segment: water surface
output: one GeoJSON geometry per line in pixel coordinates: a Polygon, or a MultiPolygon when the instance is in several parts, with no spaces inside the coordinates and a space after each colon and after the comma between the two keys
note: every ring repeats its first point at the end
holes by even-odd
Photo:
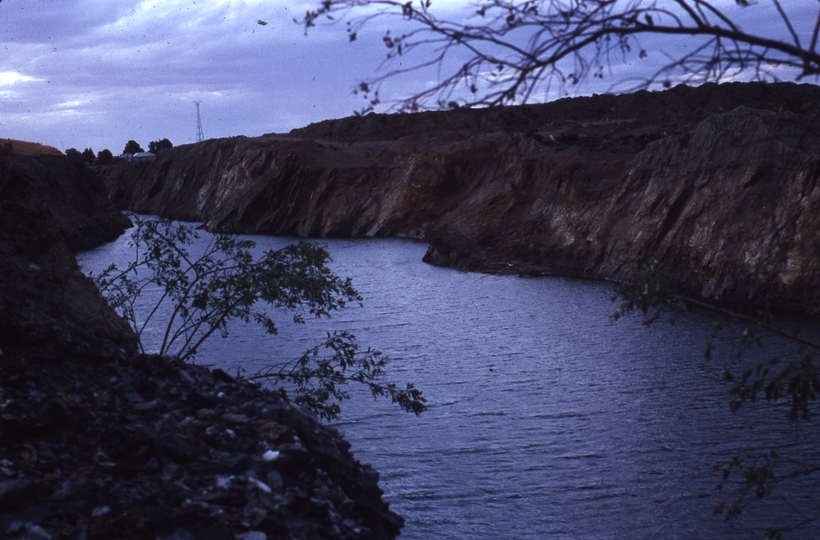
{"type": "MultiPolygon", "coordinates": [[[[228,340],[215,339],[197,358],[197,362],[251,374],[280,359],[293,359],[333,329],[351,330],[364,343],[390,355],[389,374],[397,382],[413,381],[430,401],[430,410],[418,418],[362,394],[345,405],[340,426],[360,461],[372,463],[382,473],[380,484],[391,507],[408,520],[401,538],[424,540],[435,538],[713,539],[762,537],[762,528],[792,519],[789,503],[804,508],[818,504],[816,486],[805,485],[785,503],[778,496],[748,505],[744,517],[730,526],[711,512],[719,502],[733,500],[715,489],[720,477],[712,468],[735,455],[764,447],[820,460],[817,423],[785,423],[783,407],[757,406],[730,413],[724,367],[738,371],[736,354],[743,347],[734,333],[718,339],[712,360],[704,357],[705,344],[712,335],[713,318],[706,314],[688,314],[648,327],[636,316],[614,321],[610,285],[563,278],[525,278],[464,273],[423,264],[424,244],[400,240],[321,240],[330,247],[335,272],[351,277],[364,298],[364,307],[348,309],[329,319],[296,326],[281,314],[280,335],[272,339],[256,329],[234,327],[228,340]]],[[[80,257],[83,265],[95,269],[129,257],[126,237],[80,257]]],[[[261,250],[280,247],[292,239],[254,236],[261,250]]],[[[817,530],[793,538],[816,538],[817,530]]]]}

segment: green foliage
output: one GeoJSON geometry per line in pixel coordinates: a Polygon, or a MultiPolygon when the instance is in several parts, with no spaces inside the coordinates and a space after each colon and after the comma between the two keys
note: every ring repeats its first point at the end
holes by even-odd
{"type": "MultiPolygon", "coordinates": [[[[635,283],[623,285],[612,297],[613,301],[621,300],[616,318],[635,310],[640,310],[650,323],[658,316],[660,306],[683,310],[697,308],[709,310],[745,324],[742,334],[746,347],[761,343],[757,332],[765,331],[788,339],[802,346],[799,357],[791,361],[778,357],[763,361],[744,371],[729,389],[733,397],[730,402],[731,410],[736,411],[747,401],[755,402],[760,394],[769,402],[787,399],[790,406],[789,418],[796,419],[800,416],[807,419],[810,415],[810,406],[820,398],[820,368],[809,350],[820,350],[820,344],[783,330],[775,325],[773,314],[765,308],[751,315],[697,298],[682,281],[654,260],[637,266],[635,283]]],[[[708,358],[711,354],[711,341],[705,354],[708,358]]],[[[727,378],[734,381],[734,376],[727,372],[727,378]]]]}
{"type": "Polygon", "coordinates": [[[82,153],[78,150],[75,148],[70,148],[66,150],[65,151],[65,155],[72,159],[74,159],[80,161],[82,160],[82,153]]]}
{"type": "MultiPolygon", "coordinates": [[[[363,352],[352,334],[345,332],[329,332],[324,342],[310,349],[297,359],[287,363],[269,367],[250,379],[254,380],[263,379],[277,383],[285,382],[295,389],[293,401],[314,411],[324,418],[337,418],[341,412],[339,402],[351,398],[345,388],[348,382],[356,382],[366,386],[374,398],[389,397],[393,403],[417,415],[426,410],[421,392],[410,383],[402,390],[392,383],[385,384],[380,382],[387,360],[381,352],[369,348],[363,352]],[[333,353],[329,359],[321,355],[323,348],[333,353]],[[356,370],[349,375],[348,370],[356,370]]],[[[287,400],[291,398],[286,387],[277,385],[280,395],[287,400]]]]}
{"type": "MultiPolygon", "coordinates": [[[[267,334],[277,334],[277,326],[267,312],[271,308],[292,311],[294,323],[305,323],[305,317],[329,317],[331,313],[361,299],[349,280],[338,277],[328,268],[329,253],[317,243],[302,242],[267,252],[257,258],[251,253],[256,243],[229,235],[215,235],[199,257],[193,257],[187,249],[198,239],[198,232],[183,224],[137,218],[131,244],[134,249],[134,260],[122,270],[113,264],[94,279],[109,302],[133,327],[144,353],[146,332],[152,325],[163,328],[157,353],[175,355],[183,359],[192,359],[205,341],[216,333],[227,338],[230,321],[252,322],[262,326],[267,334]],[[149,309],[140,309],[140,298],[152,286],[161,296],[149,309]]],[[[339,403],[350,397],[344,387],[349,381],[366,385],[374,397],[386,396],[407,411],[419,414],[425,409],[425,398],[410,383],[402,391],[394,385],[383,382],[386,359],[380,352],[369,349],[362,351],[353,334],[343,332],[330,334],[324,343],[309,350],[297,360],[273,365],[250,379],[264,379],[273,384],[281,396],[313,410],[322,418],[336,418],[340,412],[339,403]],[[320,354],[323,349],[332,353],[328,359],[320,354]]]]}
{"type": "Polygon", "coordinates": [[[650,315],[650,311],[661,306],[669,306],[683,309],[687,308],[682,295],[682,286],[680,281],[671,277],[669,271],[658,263],[657,259],[644,263],[638,264],[635,272],[636,278],[635,283],[623,285],[612,297],[613,302],[621,298],[621,302],[615,316],[617,318],[636,309],[641,311],[646,316],[650,315]]]}
{"type": "MultiPolygon", "coordinates": [[[[791,479],[816,473],[820,470],[819,466],[798,460],[787,458],[772,450],[750,461],[744,459],[738,456],[723,464],[716,465],[714,470],[723,476],[716,488],[721,491],[734,480],[736,495],[731,503],[722,502],[713,511],[717,514],[725,514],[726,519],[736,519],[742,514],[744,505],[751,499],[761,499],[770,495],[777,485],[791,479]]],[[[765,531],[764,538],[771,539],[782,539],[790,532],[798,530],[818,521],[819,516],[803,516],[799,521],[791,523],[782,523],[765,531]]]]}
{"type": "Polygon", "coordinates": [[[804,349],[799,358],[790,361],[777,357],[761,363],[743,372],[739,380],[730,387],[730,391],[734,396],[730,402],[731,410],[736,411],[747,401],[755,402],[759,394],[763,395],[767,401],[775,401],[786,398],[790,403],[789,418],[795,420],[800,417],[808,419],[810,415],[810,405],[817,400],[820,393],[820,366],[814,360],[813,356],[804,349]]]}

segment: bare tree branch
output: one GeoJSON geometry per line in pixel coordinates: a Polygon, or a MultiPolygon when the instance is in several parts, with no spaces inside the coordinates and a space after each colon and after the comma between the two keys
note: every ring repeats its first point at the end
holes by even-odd
{"type": "Polygon", "coordinates": [[[365,112],[379,104],[378,90],[386,80],[438,67],[437,81],[400,99],[399,108],[413,111],[424,106],[487,106],[522,103],[537,97],[557,83],[563,90],[592,78],[604,78],[605,70],[636,57],[643,60],[650,54],[640,45],[640,36],[660,36],[693,42],[695,52],[673,54],[638,86],[646,88],[660,83],[667,87],[673,78],[693,82],[718,81],[745,71],[760,80],[777,78],[770,71],[777,66],[797,69],[796,79],[820,75],[820,55],[816,50],[820,26],[820,5],[809,48],[805,48],[793,16],[780,0],[761,0],[757,3],[735,0],[740,9],[752,11],[770,5],[783,21],[782,39],[768,27],[765,34],[744,30],[727,8],[705,0],[488,0],[476,2],[473,13],[460,21],[441,19],[434,15],[431,1],[369,0],[325,0],[298,22],[307,30],[323,19],[346,19],[350,41],[355,40],[363,28],[380,20],[396,20],[405,33],[386,31],[382,38],[388,50],[379,75],[358,85],[357,91],[369,100],[365,112]],[[416,54],[416,63],[406,60],[410,54],[416,54]]]}
{"type": "Polygon", "coordinates": [[[810,44],[809,50],[812,52],[816,52],[816,47],[818,39],[818,34],[820,34],[820,13],[818,13],[817,19],[815,25],[812,35],[811,46],[810,44]]]}
{"type": "Polygon", "coordinates": [[[779,0],[772,0],[775,6],[788,29],[794,41],[795,46],[799,48],[801,47],[799,38],[797,33],[794,29],[789,18],[783,9],[779,0]]]}

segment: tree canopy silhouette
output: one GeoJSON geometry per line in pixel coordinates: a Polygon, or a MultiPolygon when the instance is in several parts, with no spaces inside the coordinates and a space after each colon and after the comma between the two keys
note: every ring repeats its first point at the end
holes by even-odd
{"type": "Polygon", "coordinates": [[[440,107],[485,106],[523,103],[593,78],[612,78],[614,83],[628,84],[612,72],[618,63],[645,61],[648,74],[630,85],[630,90],[682,82],[716,82],[743,75],[753,80],[776,80],[786,72],[788,78],[803,79],[820,75],[820,55],[817,50],[820,29],[820,4],[768,0],[754,1],[684,0],[479,0],[461,21],[439,18],[431,0],[412,1],[382,0],[326,0],[300,20],[306,31],[322,20],[346,19],[348,38],[355,42],[363,28],[384,19],[400,21],[402,32],[386,29],[381,38],[388,50],[379,74],[358,84],[356,91],[367,99],[366,112],[380,103],[378,89],[387,79],[435,68],[437,81],[398,101],[399,109],[414,110],[434,104],[440,107]],[[766,17],[765,26],[743,25],[738,20],[745,17],[766,17]],[[666,51],[650,47],[653,37],[663,37],[666,51]]]}
{"type": "Polygon", "coordinates": [[[155,154],[163,150],[173,148],[173,143],[167,138],[163,138],[165,139],[154,141],[149,142],[149,151],[155,154]]]}
{"type": "Polygon", "coordinates": [[[113,162],[113,156],[112,152],[108,149],[103,149],[98,153],[97,160],[98,164],[109,164],[113,162]]]}
{"type": "Polygon", "coordinates": [[[132,154],[144,152],[144,149],[134,140],[129,140],[126,144],[123,151],[124,155],[129,153],[132,154]]]}

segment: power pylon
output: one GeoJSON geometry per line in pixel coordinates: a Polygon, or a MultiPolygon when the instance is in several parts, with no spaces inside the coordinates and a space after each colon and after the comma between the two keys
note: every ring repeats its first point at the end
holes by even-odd
{"type": "Polygon", "coordinates": [[[201,121],[200,110],[200,101],[196,101],[195,104],[197,112],[197,121],[196,142],[200,142],[204,140],[204,135],[201,121]]]}

